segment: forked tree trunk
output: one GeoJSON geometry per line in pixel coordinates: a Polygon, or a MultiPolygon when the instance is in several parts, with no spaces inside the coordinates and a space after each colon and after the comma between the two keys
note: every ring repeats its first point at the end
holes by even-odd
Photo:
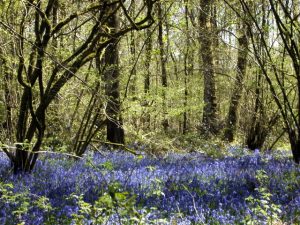
{"type": "Polygon", "coordinates": [[[249,149],[253,150],[262,148],[267,137],[269,133],[267,127],[262,124],[264,122],[258,121],[254,121],[254,125],[251,126],[246,138],[246,144],[249,149]]]}

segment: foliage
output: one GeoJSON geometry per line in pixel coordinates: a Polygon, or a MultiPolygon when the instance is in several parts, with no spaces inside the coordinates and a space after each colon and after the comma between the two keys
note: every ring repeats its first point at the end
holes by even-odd
{"type": "Polygon", "coordinates": [[[101,196],[92,204],[85,202],[82,195],[78,196],[74,195],[72,196],[77,199],[77,203],[79,207],[79,210],[77,214],[72,214],[72,220],[77,224],[84,224],[88,223],[97,224],[106,224],[111,221],[116,221],[120,224],[143,224],[142,222],[145,216],[141,213],[137,211],[136,206],[136,196],[130,196],[128,192],[120,192],[120,184],[114,183],[108,187],[109,191],[105,193],[101,196]]]}
{"type": "Polygon", "coordinates": [[[36,215],[35,221],[42,221],[47,222],[50,217],[48,213],[53,209],[50,203],[48,198],[44,196],[39,196],[32,194],[27,191],[15,192],[14,189],[14,185],[11,183],[6,183],[0,182],[0,204],[1,212],[0,210],[1,216],[1,223],[6,224],[25,224],[25,221],[30,221],[36,215]],[[42,215],[36,214],[33,212],[38,211],[43,213],[42,215]]]}
{"type": "Polygon", "coordinates": [[[256,177],[259,186],[254,190],[256,190],[258,194],[258,198],[254,198],[252,195],[245,199],[250,203],[250,215],[252,216],[247,216],[245,220],[246,224],[256,224],[265,222],[268,224],[277,224],[280,222],[279,215],[281,213],[280,206],[276,204],[274,204],[271,200],[272,195],[268,189],[268,182],[269,178],[266,173],[266,172],[262,170],[258,170],[257,173],[256,177]]]}

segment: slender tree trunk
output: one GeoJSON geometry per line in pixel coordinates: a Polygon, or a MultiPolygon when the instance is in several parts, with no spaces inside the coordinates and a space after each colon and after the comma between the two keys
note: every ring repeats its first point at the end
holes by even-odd
{"type": "MultiPolygon", "coordinates": [[[[137,80],[137,72],[136,67],[135,65],[131,72],[130,76],[131,74],[132,79],[130,87],[130,90],[133,97],[133,101],[136,98],[137,90],[136,84],[137,80]]],[[[130,34],[130,46],[131,58],[131,62],[134,63],[136,59],[136,47],[134,31],[133,30],[130,34]]]]}
{"type": "Polygon", "coordinates": [[[4,90],[5,110],[5,121],[2,125],[2,127],[6,129],[6,138],[9,140],[10,144],[13,142],[13,130],[12,111],[12,103],[13,99],[12,92],[12,79],[13,77],[10,70],[7,66],[7,62],[5,58],[2,54],[1,49],[0,50],[0,58],[1,68],[0,72],[2,72],[4,80],[3,81],[4,90]]]}
{"type": "MultiPolygon", "coordinates": [[[[11,41],[8,41],[8,37],[5,35],[1,37],[2,41],[9,43],[7,51],[2,51],[6,49],[5,45],[0,47],[0,71],[3,77],[3,83],[2,81],[4,91],[5,109],[5,120],[1,127],[6,128],[6,134],[3,138],[7,144],[12,145],[15,141],[14,134],[15,130],[15,126],[13,114],[13,108],[16,96],[15,97],[14,82],[13,84],[14,78],[13,69],[15,65],[9,60],[8,55],[13,58],[17,57],[15,50],[16,49],[15,42],[11,41]]],[[[5,14],[5,19],[8,20],[12,24],[16,23],[16,18],[13,14],[14,8],[16,3],[10,1],[11,12],[9,8],[5,14]]],[[[4,19],[4,14],[2,13],[0,20],[4,19]]]]}
{"type": "Polygon", "coordinates": [[[13,100],[12,93],[11,85],[12,81],[12,74],[8,71],[6,71],[4,79],[5,79],[4,84],[5,97],[6,111],[6,122],[7,136],[10,143],[12,143],[13,139],[13,131],[12,112],[12,104],[13,100]]]}
{"type": "Polygon", "coordinates": [[[187,108],[188,104],[188,94],[189,96],[188,90],[188,86],[189,76],[191,76],[193,72],[193,58],[192,53],[190,47],[190,39],[189,18],[188,12],[189,8],[188,6],[189,2],[188,0],[185,0],[185,19],[186,31],[185,29],[186,35],[186,44],[184,58],[184,74],[185,72],[184,81],[184,103],[183,122],[182,133],[185,134],[188,130],[188,112],[187,108]]]}
{"type": "Polygon", "coordinates": [[[150,67],[152,55],[152,43],[151,30],[148,28],[146,31],[146,57],[145,62],[146,72],[144,82],[144,92],[145,94],[149,93],[150,89],[150,85],[151,71],[150,67]]]}
{"type": "MultiPolygon", "coordinates": [[[[58,21],[58,16],[59,4],[58,0],[54,0],[53,6],[52,17],[52,26],[55,27],[57,25],[58,21]]],[[[52,44],[55,49],[56,50],[58,46],[58,40],[57,38],[53,38],[52,43],[52,44]]]]}
{"type": "MultiPolygon", "coordinates": [[[[105,68],[104,73],[105,89],[105,93],[107,97],[107,106],[106,110],[107,118],[107,141],[114,143],[119,143],[123,144],[125,142],[124,138],[124,134],[123,123],[120,110],[120,101],[119,78],[120,74],[119,69],[119,56],[118,39],[117,39],[105,49],[104,58],[104,64],[105,68]]],[[[116,14],[110,18],[107,23],[108,27],[112,28],[112,32],[116,32],[119,28],[119,16],[116,14]]]]}
{"type": "Polygon", "coordinates": [[[244,23],[246,22],[240,21],[241,25],[237,29],[242,31],[238,37],[238,51],[237,66],[236,77],[231,98],[230,102],[229,109],[227,116],[226,124],[225,128],[224,139],[230,142],[234,141],[234,135],[235,135],[238,117],[238,113],[240,101],[242,94],[242,87],[245,75],[246,75],[247,62],[248,48],[249,43],[248,36],[248,29],[247,24],[244,23]]]}
{"type": "Polygon", "coordinates": [[[218,125],[219,121],[218,120],[216,93],[216,85],[214,68],[213,49],[213,31],[210,16],[213,3],[213,0],[200,0],[200,9],[199,22],[200,28],[199,39],[201,47],[200,52],[202,63],[204,82],[204,104],[202,121],[202,125],[203,133],[207,135],[213,134],[217,134],[219,132],[218,125]]]}
{"type": "MultiPolygon", "coordinates": [[[[152,34],[150,29],[148,28],[146,31],[146,55],[145,62],[146,72],[144,80],[144,92],[146,96],[147,98],[150,92],[150,88],[151,72],[151,67],[150,69],[152,54],[152,34]]],[[[147,112],[144,119],[144,124],[146,125],[146,129],[150,129],[150,120],[151,118],[150,113],[147,112]]],[[[149,102],[147,101],[145,104],[145,106],[149,106],[149,102]]]]}
{"type": "MultiPolygon", "coordinates": [[[[136,41],[135,31],[131,31],[130,34],[130,49],[131,57],[131,61],[135,66],[136,54],[136,41]]],[[[132,77],[132,83],[130,86],[131,93],[133,97],[133,100],[136,99],[137,89],[136,84],[137,86],[137,73],[136,66],[133,67],[135,68],[132,68],[130,76],[132,77]]],[[[134,16],[135,12],[135,4],[133,4],[132,7],[132,13],[134,16]]]]}
{"type": "Polygon", "coordinates": [[[162,88],[163,88],[162,92],[163,104],[162,102],[163,112],[163,119],[162,124],[165,132],[166,132],[169,126],[169,123],[166,117],[167,112],[166,100],[166,89],[168,85],[167,80],[167,76],[166,63],[167,59],[163,37],[163,11],[162,7],[161,2],[157,2],[158,12],[158,40],[160,52],[161,70],[161,76],[162,88]]]}

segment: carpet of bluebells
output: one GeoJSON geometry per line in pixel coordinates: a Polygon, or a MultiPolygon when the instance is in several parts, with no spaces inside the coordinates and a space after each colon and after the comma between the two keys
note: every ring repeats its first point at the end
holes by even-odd
{"type": "Polygon", "coordinates": [[[254,153],[247,153],[244,149],[230,148],[231,155],[220,159],[214,159],[207,157],[200,153],[193,153],[179,154],[171,153],[161,159],[148,156],[135,156],[129,153],[119,152],[106,152],[98,153],[88,152],[83,159],[75,160],[71,157],[58,154],[47,153],[41,156],[32,174],[25,174],[13,175],[7,157],[0,151],[0,224],[133,224],[300,224],[300,167],[294,164],[286,152],[279,152],[270,154],[254,153]]]}

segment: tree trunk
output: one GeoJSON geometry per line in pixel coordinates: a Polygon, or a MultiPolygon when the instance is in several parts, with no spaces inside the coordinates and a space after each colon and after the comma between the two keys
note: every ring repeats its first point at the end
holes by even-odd
{"type": "Polygon", "coordinates": [[[247,24],[246,24],[242,21],[241,20],[241,24],[242,28],[237,28],[242,31],[238,38],[238,53],[237,66],[236,77],[230,102],[229,109],[226,122],[224,137],[224,139],[230,142],[234,141],[234,135],[235,135],[238,117],[238,113],[240,101],[242,94],[242,87],[245,75],[246,75],[247,62],[248,46],[249,43],[248,38],[248,31],[247,24]]]}
{"type": "Polygon", "coordinates": [[[259,117],[258,120],[254,122],[254,123],[250,128],[250,129],[247,135],[246,142],[248,148],[252,150],[259,149],[261,149],[262,148],[267,137],[269,133],[268,129],[267,128],[263,123],[262,120],[261,122],[259,117]]]}
{"type": "Polygon", "coordinates": [[[293,130],[289,130],[288,132],[289,134],[289,138],[291,146],[292,153],[293,155],[293,160],[294,158],[295,163],[299,164],[300,162],[300,137],[297,137],[296,132],[293,130]]]}
{"type": "Polygon", "coordinates": [[[6,121],[7,137],[11,145],[13,142],[13,124],[12,113],[12,109],[13,99],[11,86],[12,80],[12,75],[10,72],[6,71],[5,76],[4,86],[5,96],[6,114],[6,121]]]}
{"type": "Polygon", "coordinates": [[[213,49],[213,31],[210,17],[211,13],[211,9],[213,4],[213,0],[200,0],[200,8],[199,23],[200,27],[199,40],[201,46],[200,51],[202,62],[203,73],[204,81],[204,103],[202,123],[203,134],[208,135],[213,134],[218,134],[219,131],[218,126],[219,120],[218,122],[216,92],[216,85],[214,68],[213,49]]]}
{"type": "Polygon", "coordinates": [[[186,134],[188,130],[188,112],[187,108],[188,104],[188,97],[189,93],[188,92],[188,88],[189,76],[191,76],[193,72],[193,58],[192,53],[190,47],[190,40],[191,36],[190,35],[189,22],[189,18],[188,14],[189,6],[188,8],[189,1],[185,0],[185,21],[186,29],[185,27],[186,37],[186,44],[184,58],[184,74],[185,72],[184,81],[184,108],[183,117],[182,134],[186,134]]]}
{"type": "MultiPolygon", "coordinates": [[[[120,110],[120,101],[119,78],[120,74],[119,69],[119,64],[118,39],[114,39],[116,40],[105,49],[104,58],[104,64],[105,68],[104,73],[105,89],[105,93],[107,97],[107,106],[106,110],[107,118],[107,141],[114,143],[124,144],[125,140],[124,139],[124,134],[123,123],[120,110]]],[[[108,20],[107,24],[111,29],[113,34],[115,32],[119,29],[119,17],[116,13],[108,20]]]]}
{"type": "MultiPolygon", "coordinates": [[[[131,31],[130,34],[130,44],[131,62],[133,63],[134,67],[135,68],[132,68],[130,76],[132,77],[132,82],[130,86],[131,95],[133,96],[133,100],[135,100],[137,96],[137,71],[135,62],[136,58],[136,40],[137,36],[135,35],[135,31],[131,31]]],[[[132,7],[132,15],[130,16],[134,16],[136,10],[135,8],[135,4],[133,4],[132,7]]]]}
{"type": "MultiPolygon", "coordinates": [[[[144,93],[147,99],[149,97],[150,89],[151,70],[150,66],[151,62],[152,50],[152,34],[150,29],[148,28],[146,31],[146,55],[145,62],[146,72],[144,80],[144,93]]],[[[143,124],[144,124],[146,129],[150,129],[150,122],[151,116],[149,112],[147,111],[143,120],[143,124]]],[[[145,104],[145,106],[149,106],[150,102],[149,104],[148,99],[145,104]]]]}
{"type": "Polygon", "coordinates": [[[145,94],[149,93],[150,89],[150,83],[151,71],[150,67],[152,51],[152,43],[151,30],[148,28],[146,31],[146,57],[145,62],[146,72],[144,80],[144,92],[145,94]]]}
{"type": "Polygon", "coordinates": [[[169,123],[167,118],[166,117],[167,112],[166,109],[166,89],[168,85],[167,82],[167,74],[166,65],[167,57],[165,52],[165,48],[163,38],[163,11],[162,7],[161,2],[157,2],[158,12],[158,40],[160,52],[161,70],[161,76],[162,88],[163,88],[162,92],[163,104],[162,102],[163,119],[162,124],[165,132],[166,132],[169,126],[169,123]]]}
{"type": "Polygon", "coordinates": [[[12,77],[12,72],[7,65],[7,60],[6,62],[5,56],[2,55],[1,48],[0,51],[0,61],[2,66],[0,72],[2,72],[4,77],[3,86],[4,86],[4,90],[5,110],[5,120],[2,126],[6,131],[5,139],[9,140],[9,144],[13,144],[13,128],[12,109],[13,96],[12,91],[12,81],[13,75],[12,77]]]}
{"type": "Polygon", "coordinates": [[[253,150],[262,148],[267,136],[269,133],[272,127],[268,127],[268,118],[265,112],[266,110],[264,104],[263,91],[262,82],[263,82],[261,73],[259,70],[259,74],[257,76],[256,80],[255,101],[254,109],[252,113],[251,118],[249,122],[249,127],[246,134],[246,144],[249,149],[253,150]]]}

